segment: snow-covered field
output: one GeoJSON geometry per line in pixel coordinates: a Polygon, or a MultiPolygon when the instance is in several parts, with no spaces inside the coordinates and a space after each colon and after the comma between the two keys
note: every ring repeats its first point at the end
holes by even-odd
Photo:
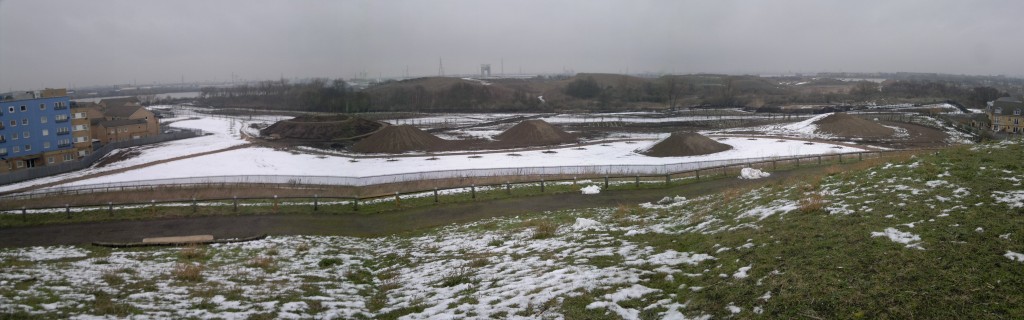
{"type": "MultiPolygon", "coordinates": [[[[464,155],[424,154],[420,156],[390,158],[387,154],[379,157],[354,159],[343,154],[333,155],[280,150],[262,147],[243,148],[173,161],[119,173],[68,183],[76,186],[105,183],[194,177],[260,175],[294,176],[364,177],[433,171],[510,168],[589,166],[661,165],[735,159],[744,159],[858,152],[864,150],[859,148],[822,143],[764,138],[721,137],[718,141],[733,146],[732,150],[703,156],[657,158],[646,156],[633,152],[657,141],[663,135],[649,135],[650,140],[609,142],[605,144],[554,148],[547,150],[498,152],[470,156],[464,155]]],[[[247,144],[239,132],[251,123],[268,122],[274,119],[244,119],[229,117],[211,117],[196,113],[190,113],[197,118],[172,121],[169,126],[175,128],[199,129],[212,133],[207,136],[133,148],[139,155],[109,165],[0,187],[0,191],[11,190],[180,157],[247,144]]],[[[498,132],[484,130],[481,135],[498,132]]]]}

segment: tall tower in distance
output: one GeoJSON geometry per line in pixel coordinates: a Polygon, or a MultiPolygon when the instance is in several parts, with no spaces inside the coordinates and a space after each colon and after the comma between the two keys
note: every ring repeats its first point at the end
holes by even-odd
{"type": "Polygon", "coordinates": [[[491,68],[490,64],[481,64],[480,73],[481,77],[487,76],[488,77],[492,76],[491,75],[491,68]]]}
{"type": "Polygon", "coordinates": [[[443,77],[444,75],[443,61],[440,57],[439,59],[439,64],[438,75],[439,77],[443,77]]]}

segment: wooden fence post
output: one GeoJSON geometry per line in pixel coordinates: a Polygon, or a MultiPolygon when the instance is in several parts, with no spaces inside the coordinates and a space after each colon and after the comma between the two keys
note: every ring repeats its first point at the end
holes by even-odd
{"type": "Polygon", "coordinates": [[[639,186],[639,175],[636,175],[635,180],[635,187],[638,188],[639,188],[640,184],[639,186]]]}
{"type": "Polygon", "coordinates": [[[354,211],[358,211],[359,209],[359,198],[353,198],[353,209],[354,211]]]}
{"type": "Polygon", "coordinates": [[[608,189],[609,185],[609,177],[606,175],[604,178],[604,189],[608,189]]]}
{"type": "Polygon", "coordinates": [[[511,186],[509,181],[506,181],[506,192],[509,196],[511,193],[511,186]]]}
{"type": "Polygon", "coordinates": [[[155,200],[151,200],[151,206],[150,208],[151,214],[155,214],[155,200]]]}
{"type": "Polygon", "coordinates": [[[26,217],[27,212],[26,211],[26,207],[23,206],[22,209],[22,218],[23,222],[26,222],[27,216],[26,217]]]}
{"type": "Polygon", "coordinates": [[[439,203],[438,189],[435,187],[433,191],[434,201],[435,203],[439,203]]]}
{"type": "Polygon", "coordinates": [[[70,207],[69,204],[66,204],[65,206],[66,216],[67,214],[67,219],[71,219],[70,207]]]}
{"type": "Polygon", "coordinates": [[[821,165],[822,159],[823,158],[819,155],[818,157],[817,155],[817,159],[818,165],[821,165]]]}
{"type": "Polygon", "coordinates": [[[318,194],[315,194],[314,197],[314,211],[318,211],[318,194]]]}
{"type": "Polygon", "coordinates": [[[238,201],[237,196],[233,196],[233,211],[236,212],[238,211],[238,201]]]}
{"type": "Polygon", "coordinates": [[[273,210],[275,213],[278,212],[278,207],[279,205],[278,200],[278,196],[276,195],[274,195],[273,206],[273,210]]]}
{"type": "Polygon", "coordinates": [[[665,184],[668,185],[671,183],[671,174],[666,174],[665,179],[665,184]]]}
{"type": "Polygon", "coordinates": [[[471,197],[472,199],[476,199],[476,197],[475,184],[471,184],[471,197]]]}
{"type": "Polygon", "coordinates": [[[400,194],[399,192],[395,192],[395,201],[396,207],[400,207],[400,194]]]}
{"type": "Polygon", "coordinates": [[[540,188],[542,193],[545,192],[545,181],[543,178],[541,181],[540,188]]]}
{"type": "Polygon", "coordinates": [[[700,178],[700,169],[695,170],[696,178],[699,182],[700,178]]]}
{"type": "Polygon", "coordinates": [[[112,206],[112,202],[108,202],[108,215],[111,216],[112,216],[112,211],[113,213],[112,206]]]}

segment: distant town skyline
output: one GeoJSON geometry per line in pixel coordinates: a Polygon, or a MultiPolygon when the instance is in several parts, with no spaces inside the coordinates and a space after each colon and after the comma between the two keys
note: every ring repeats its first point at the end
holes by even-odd
{"type": "Polygon", "coordinates": [[[1024,9],[1024,2],[1005,0],[973,1],[932,0],[884,1],[529,1],[146,1],[0,0],[0,90],[30,90],[48,87],[83,87],[99,85],[168,83],[322,77],[349,79],[364,74],[369,78],[438,75],[441,62],[446,74],[476,74],[482,64],[491,64],[492,74],[583,72],[628,73],[697,73],[760,74],[835,72],[906,72],[1022,76],[1024,72],[1018,13],[1024,9]]]}

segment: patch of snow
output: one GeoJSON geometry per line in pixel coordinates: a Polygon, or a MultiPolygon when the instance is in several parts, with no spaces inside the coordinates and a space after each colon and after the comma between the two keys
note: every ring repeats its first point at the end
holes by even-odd
{"type": "Polygon", "coordinates": [[[769,177],[771,173],[763,172],[759,169],[749,168],[741,168],[741,174],[738,178],[745,179],[756,179],[769,177]]]}
{"type": "Polygon", "coordinates": [[[900,231],[894,228],[887,228],[882,232],[872,232],[870,237],[887,237],[892,241],[898,243],[905,244],[907,248],[913,248],[923,250],[924,248],[920,246],[921,237],[912,233],[904,232],[900,231]]]}
{"type": "Polygon", "coordinates": [[[1011,251],[1008,250],[1003,256],[1013,261],[1022,262],[1024,262],[1024,254],[1018,253],[1011,251]]]}
{"type": "Polygon", "coordinates": [[[583,218],[576,218],[575,223],[571,227],[572,230],[580,231],[589,230],[594,230],[598,229],[601,225],[601,223],[597,221],[591,219],[583,218]]]}
{"type": "Polygon", "coordinates": [[[599,194],[601,190],[601,187],[597,185],[592,185],[585,187],[581,188],[582,195],[583,194],[587,195],[594,194],[599,194]]]}
{"type": "Polygon", "coordinates": [[[732,277],[738,279],[743,279],[748,277],[748,271],[751,269],[752,265],[747,265],[749,266],[739,268],[738,271],[733,274],[732,277]]]}

